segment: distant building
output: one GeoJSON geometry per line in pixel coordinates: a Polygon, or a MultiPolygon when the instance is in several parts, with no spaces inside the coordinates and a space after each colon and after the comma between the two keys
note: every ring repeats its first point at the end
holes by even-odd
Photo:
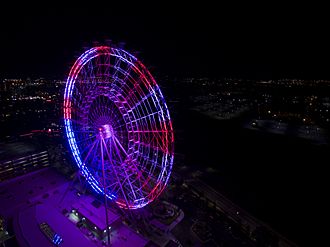
{"type": "Polygon", "coordinates": [[[43,151],[35,153],[34,153],[18,158],[10,160],[0,162],[0,182],[5,180],[19,176],[45,167],[49,166],[48,153],[47,151],[43,151]]]}

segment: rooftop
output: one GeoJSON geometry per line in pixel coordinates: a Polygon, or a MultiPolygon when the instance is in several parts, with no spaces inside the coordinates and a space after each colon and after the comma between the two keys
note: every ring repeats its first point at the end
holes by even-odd
{"type": "MultiPolygon", "coordinates": [[[[95,207],[93,204],[93,199],[90,197],[85,197],[84,200],[80,200],[76,203],[72,205],[73,208],[77,210],[80,214],[84,215],[87,218],[93,223],[101,230],[106,229],[105,214],[105,208],[103,204],[102,203],[99,207],[95,207]]],[[[112,211],[108,209],[108,215],[109,225],[113,224],[113,223],[119,219],[119,216],[112,211]]]]}

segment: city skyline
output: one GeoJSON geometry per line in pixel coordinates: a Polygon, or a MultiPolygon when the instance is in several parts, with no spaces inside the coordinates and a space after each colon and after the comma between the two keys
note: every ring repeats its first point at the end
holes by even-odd
{"type": "MultiPolygon", "coordinates": [[[[183,196],[184,190],[175,190],[175,186],[181,183],[180,176],[189,177],[185,180],[189,191],[195,191],[202,199],[201,188],[209,199],[218,205],[219,192],[223,193],[227,199],[221,197],[221,202],[225,202],[220,208],[229,206],[233,202],[242,208],[238,216],[234,210],[225,211],[225,217],[233,217],[241,230],[256,233],[239,222],[248,219],[252,229],[260,222],[248,214],[263,220],[286,237],[299,244],[309,240],[312,236],[300,222],[303,220],[311,225],[316,224],[315,214],[318,204],[313,202],[324,200],[318,196],[326,190],[323,161],[327,155],[329,143],[330,100],[329,95],[330,84],[326,81],[306,80],[252,81],[229,79],[225,80],[202,78],[182,78],[173,80],[169,77],[159,78],[165,86],[161,89],[167,99],[175,133],[175,153],[174,177],[165,195],[170,194],[178,199],[170,199],[183,207],[185,223],[177,225],[182,231],[186,223],[194,219],[199,208],[190,209],[192,198],[183,196]],[[312,200],[306,201],[304,191],[314,191],[307,196],[312,200]],[[311,178],[319,178],[316,183],[306,183],[311,178]],[[302,219],[300,210],[307,212],[302,219]],[[310,169],[311,163],[319,169],[310,169]]],[[[39,158],[39,152],[48,152],[47,167],[58,170],[70,179],[76,168],[68,153],[69,147],[65,140],[63,114],[63,94],[65,81],[41,79],[29,80],[5,79],[0,87],[2,112],[0,116],[2,132],[0,166],[1,179],[5,180],[28,175],[36,169],[44,169],[43,164],[39,158]]],[[[217,223],[211,228],[202,231],[213,231],[215,239],[218,232],[217,223]]],[[[201,210],[212,213],[212,207],[201,210]]],[[[239,239],[244,241],[244,233],[239,239]]],[[[188,241],[186,237],[180,241],[188,241]]]]}

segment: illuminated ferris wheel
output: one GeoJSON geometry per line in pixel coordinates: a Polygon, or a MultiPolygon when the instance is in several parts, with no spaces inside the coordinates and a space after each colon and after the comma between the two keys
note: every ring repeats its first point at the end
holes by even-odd
{"type": "Polygon", "coordinates": [[[79,57],[73,66],[67,79],[64,97],[64,120],[67,139],[74,159],[81,173],[94,191],[114,201],[121,207],[127,209],[134,209],[143,207],[158,197],[167,184],[172,168],[174,152],[174,138],[172,125],[168,109],[160,88],[150,73],[143,64],[132,55],[122,49],[106,46],[98,46],[88,50],[79,57]]]}

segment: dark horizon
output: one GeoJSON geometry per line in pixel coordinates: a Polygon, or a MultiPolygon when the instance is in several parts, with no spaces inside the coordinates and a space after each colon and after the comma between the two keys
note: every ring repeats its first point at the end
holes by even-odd
{"type": "Polygon", "coordinates": [[[286,78],[330,80],[330,56],[329,39],[325,33],[326,20],[325,16],[312,10],[303,11],[296,9],[277,9],[267,8],[251,11],[240,9],[211,6],[204,7],[194,6],[161,6],[149,10],[140,6],[134,12],[117,7],[106,6],[91,12],[88,8],[66,9],[57,8],[36,10],[31,8],[24,11],[9,8],[2,17],[2,42],[1,77],[41,77],[58,79],[65,78],[76,56],[82,53],[85,47],[92,47],[97,42],[103,44],[110,39],[116,44],[124,41],[126,50],[138,53],[138,58],[155,73],[174,76],[228,77],[254,79],[273,79],[286,78]]]}

